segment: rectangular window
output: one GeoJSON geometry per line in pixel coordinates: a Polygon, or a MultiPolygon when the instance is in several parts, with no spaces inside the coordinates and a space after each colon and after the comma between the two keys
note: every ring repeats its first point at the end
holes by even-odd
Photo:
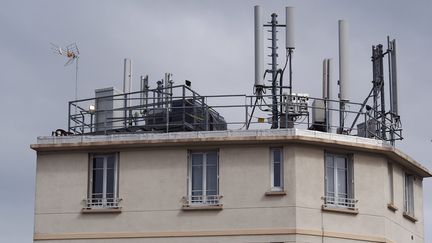
{"type": "Polygon", "coordinates": [[[325,206],[331,206],[351,208],[355,208],[354,189],[353,166],[352,162],[347,155],[342,155],[325,153],[325,206]]]}
{"type": "Polygon", "coordinates": [[[271,171],[271,191],[283,191],[283,178],[284,180],[283,171],[283,152],[282,148],[271,148],[270,151],[271,171]]]}
{"type": "Polygon", "coordinates": [[[394,204],[394,193],[393,170],[393,164],[389,162],[388,163],[388,168],[387,166],[388,172],[388,182],[389,198],[389,202],[390,204],[394,204]]]}
{"type": "Polygon", "coordinates": [[[113,153],[111,154],[93,154],[90,156],[89,173],[89,192],[87,202],[87,208],[118,208],[118,201],[119,203],[117,187],[118,173],[118,154],[113,153]]]}
{"type": "Polygon", "coordinates": [[[405,178],[404,182],[405,186],[404,191],[404,212],[409,215],[412,216],[414,216],[414,190],[413,185],[414,177],[413,175],[405,174],[405,178]]]}
{"type": "Polygon", "coordinates": [[[187,202],[188,206],[193,204],[198,205],[219,205],[219,170],[218,151],[200,151],[198,152],[190,152],[189,157],[189,168],[188,172],[189,176],[189,186],[187,202]]]}

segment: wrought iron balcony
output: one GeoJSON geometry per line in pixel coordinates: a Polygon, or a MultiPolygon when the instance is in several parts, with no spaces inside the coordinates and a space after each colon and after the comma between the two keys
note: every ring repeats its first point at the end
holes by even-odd
{"type": "Polygon", "coordinates": [[[222,206],[221,200],[222,196],[220,195],[193,195],[195,196],[190,195],[184,197],[184,207],[207,206],[222,206]]]}
{"type": "Polygon", "coordinates": [[[84,199],[85,203],[85,209],[116,209],[120,208],[120,203],[122,199],[118,198],[86,198],[88,199],[84,199]]]}
{"type": "Polygon", "coordinates": [[[328,208],[337,207],[350,209],[357,210],[356,205],[358,201],[357,199],[341,197],[328,196],[324,196],[326,197],[323,197],[324,201],[324,205],[323,206],[328,208]]]}

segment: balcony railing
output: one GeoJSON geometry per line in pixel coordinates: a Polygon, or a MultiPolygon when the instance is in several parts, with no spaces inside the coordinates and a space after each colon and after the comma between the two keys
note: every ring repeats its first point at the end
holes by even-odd
{"type": "Polygon", "coordinates": [[[222,205],[221,200],[222,196],[220,195],[193,195],[195,196],[190,195],[185,197],[184,198],[184,207],[199,206],[220,206],[222,205]]]}
{"type": "Polygon", "coordinates": [[[358,201],[357,199],[340,197],[329,196],[325,196],[324,198],[323,196],[324,202],[324,207],[338,207],[350,209],[356,210],[356,205],[358,201]]]}
{"type": "Polygon", "coordinates": [[[116,209],[120,208],[120,201],[123,199],[117,198],[86,198],[88,199],[84,199],[85,203],[85,209],[116,209]]]}

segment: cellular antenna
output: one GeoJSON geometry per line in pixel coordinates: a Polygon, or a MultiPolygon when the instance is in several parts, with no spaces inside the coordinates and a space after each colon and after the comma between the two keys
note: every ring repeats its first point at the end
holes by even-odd
{"type": "Polygon", "coordinates": [[[128,117],[132,117],[132,112],[130,109],[129,112],[126,108],[130,106],[130,97],[128,100],[127,94],[131,92],[132,86],[132,63],[131,59],[125,57],[124,62],[124,67],[123,86],[123,92],[125,96],[124,101],[124,108],[125,106],[124,113],[124,121],[125,119],[124,125],[126,128],[128,117]]]}
{"type": "Polygon", "coordinates": [[[293,49],[295,48],[294,21],[294,7],[286,7],[286,31],[286,49],[293,49]]]}
{"type": "Polygon", "coordinates": [[[254,9],[254,29],[255,51],[255,88],[257,95],[261,95],[264,84],[264,58],[263,31],[262,14],[262,10],[260,6],[255,6],[254,9]]]}
{"type": "Polygon", "coordinates": [[[340,19],[338,23],[339,31],[339,89],[340,110],[339,117],[339,129],[338,133],[344,133],[344,125],[345,107],[345,103],[349,101],[347,92],[349,83],[348,62],[348,27],[346,21],[340,19]]]}
{"type": "Polygon", "coordinates": [[[285,19],[286,24],[278,24],[278,16],[275,12],[271,14],[271,20],[263,25],[262,18],[262,11],[260,6],[255,6],[254,9],[254,31],[255,47],[255,76],[254,89],[256,96],[256,100],[253,106],[250,118],[246,125],[246,129],[249,127],[255,108],[259,100],[265,103],[264,99],[270,97],[264,97],[263,94],[267,90],[271,91],[271,105],[269,105],[272,114],[271,119],[272,129],[276,129],[279,127],[293,127],[293,121],[298,114],[283,114],[284,106],[282,100],[292,100],[292,70],[291,59],[294,46],[294,25],[293,20],[294,16],[292,7],[286,7],[285,10],[286,14],[285,19]],[[283,68],[278,68],[278,47],[277,43],[278,39],[277,34],[278,33],[277,29],[282,27],[286,29],[286,60],[283,68]],[[267,39],[271,41],[271,47],[268,47],[272,50],[270,55],[271,59],[270,68],[264,71],[264,48],[263,44],[264,40],[263,30],[265,26],[271,34],[271,37],[267,39]],[[289,86],[283,86],[283,75],[289,61],[289,86]],[[270,85],[265,85],[264,81],[266,74],[271,74],[270,85]],[[289,89],[289,98],[283,95],[285,93],[283,89],[289,89]],[[280,119],[286,119],[283,121],[280,119]]]}

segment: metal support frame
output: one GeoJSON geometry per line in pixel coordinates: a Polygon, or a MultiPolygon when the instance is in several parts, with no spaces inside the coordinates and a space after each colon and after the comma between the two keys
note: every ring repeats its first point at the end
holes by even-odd
{"type": "Polygon", "coordinates": [[[376,134],[380,134],[381,138],[385,140],[386,138],[386,122],[385,115],[386,117],[385,103],[384,80],[384,71],[383,59],[384,57],[383,46],[380,44],[376,46],[372,46],[372,52],[373,74],[373,103],[374,119],[378,121],[380,125],[377,128],[376,134]]]}
{"type": "Polygon", "coordinates": [[[389,36],[387,39],[388,49],[384,52],[382,44],[372,46],[372,75],[373,73],[372,87],[371,91],[364,101],[348,132],[349,133],[352,131],[359,117],[363,110],[367,105],[368,100],[372,97],[372,107],[368,107],[370,115],[366,117],[365,123],[366,127],[366,136],[369,132],[367,129],[369,119],[370,120],[377,124],[376,129],[371,135],[376,138],[386,141],[388,141],[394,146],[396,140],[402,140],[402,130],[400,122],[400,118],[397,112],[397,99],[396,66],[396,57],[395,40],[390,41],[389,36]],[[390,103],[390,112],[386,111],[384,68],[384,59],[385,55],[388,55],[388,59],[389,77],[388,77],[390,92],[389,91],[390,103]]]}

